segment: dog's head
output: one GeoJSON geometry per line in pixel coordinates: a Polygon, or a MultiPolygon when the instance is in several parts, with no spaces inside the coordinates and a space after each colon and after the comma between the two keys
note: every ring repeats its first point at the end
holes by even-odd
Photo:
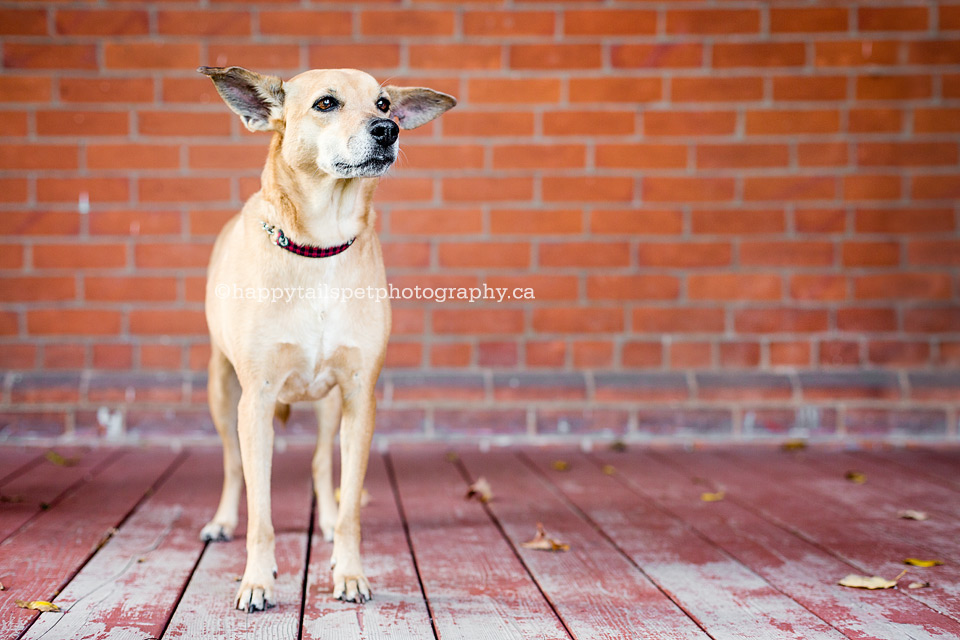
{"type": "Polygon", "coordinates": [[[314,70],[305,72],[285,82],[278,77],[261,75],[239,67],[200,67],[198,71],[210,77],[227,105],[240,116],[245,126],[252,131],[276,131],[283,134],[282,154],[285,161],[299,170],[344,178],[373,177],[384,174],[397,157],[399,129],[412,129],[427,123],[454,106],[457,101],[451,96],[425,88],[413,87],[381,86],[372,76],[357,70],[314,70]]]}

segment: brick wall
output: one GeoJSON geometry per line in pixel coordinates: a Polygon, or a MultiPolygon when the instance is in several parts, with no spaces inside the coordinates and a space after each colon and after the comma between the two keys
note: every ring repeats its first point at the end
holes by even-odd
{"type": "MultiPolygon", "coordinates": [[[[866,437],[957,436],[960,350],[960,164],[960,4],[931,2],[616,2],[220,2],[7,2],[0,4],[0,171],[0,365],[4,370],[0,436],[104,433],[105,411],[121,411],[129,432],[146,437],[212,434],[204,403],[207,345],[202,308],[204,269],[215,233],[257,186],[268,140],[246,132],[194,67],[236,64],[288,76],[308,67],[356,66],[395,83],[426,85],[458,96],[460,105],[435,124],[402,135],[403,161],[382,183],[377,199],[389,277],[398,286],[533,286],[535,303],[397,303],[387,369],[381,381],[380,430],[398,436],[504,434],[643,434],[657,437],[804,433],[866,437]]],[[[311,418],[299,413],[291,429],[306,434],[311,418]]]]}

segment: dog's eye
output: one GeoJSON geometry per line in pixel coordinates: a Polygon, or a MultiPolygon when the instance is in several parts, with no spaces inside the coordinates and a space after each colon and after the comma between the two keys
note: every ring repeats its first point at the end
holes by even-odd
{"type": "Polygon", "coordinates": [[[381,98],[377,101],[376,106],[380,111],[385,113],[389,111],[391,105],[390,101],[385,98],[381,98]]]}
{"type": "Polygon", "coordinates": [[[329,111],[337,107],[339,103],[336,99],[331,96],[326,96],[317,100],[313,106],[313,109],[324,112],[329,111]]]}

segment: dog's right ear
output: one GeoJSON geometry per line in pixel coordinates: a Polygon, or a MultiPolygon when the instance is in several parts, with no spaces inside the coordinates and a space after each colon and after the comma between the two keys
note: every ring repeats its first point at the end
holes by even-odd
{"type": "Polygon", "coordinates": [[[284,92],[282,80],[278,77],[261,75],[238,66],[230,67],[199,67],[197,71],[212,78],[218,92],[230,108],[239,115],[249,131],[282,130],[284,92]]]}

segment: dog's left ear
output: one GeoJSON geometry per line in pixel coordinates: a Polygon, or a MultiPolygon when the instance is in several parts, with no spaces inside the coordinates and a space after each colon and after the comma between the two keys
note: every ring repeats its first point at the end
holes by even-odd
{"type": "Polygon", "coordinates": [[[384,87],[391,100],[391,115],[397,117],[400,127],[404,129],[414,129],[431,121],[456,105],[457,101],[454,97],[427,88],[388,86],[384,87]]]}
{"type": "Polygon", "coordinates": [[[237,66],[231,67],[199,67],[197,71],[212,78],[218,92],[230,108],[240,116],[245,126],[251,131],[264,131],[282,129],[284,92],[282,80],[278,77],[262,75],[237,66]]]}

